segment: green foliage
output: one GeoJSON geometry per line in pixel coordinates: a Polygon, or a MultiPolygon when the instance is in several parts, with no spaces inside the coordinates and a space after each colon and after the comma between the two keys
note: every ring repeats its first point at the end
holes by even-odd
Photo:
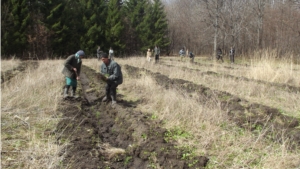
{"type": "Polygon", "coordinates": [[[142,32],[139,32],[139,26],[143,21],[146,15],[146,8],[147,0],[129,0],[125,2],[123,11],[124,19],[127,24],[128,27],[126,32],[128,32],[128,35],[124,38],[128,41],[126,41],[126,45],[129,49],[128,48],[129,52],[136,51],[140,51],[141,46],[141,42],[139,34],[142,32]]]}
{"type": "Polygon", "coordinates": [[[88,53],[90,54],[95,53],[96,49],[98,45],[102,46],[108,42],[104,39],[106,39],[105,34],[106,25],[105,23],[107,15],[107,6],[105,2],[105,0],[88,0],[87,2],[85,1],[80,1],[80,3],[83,9],[83,15],[81,16],[83,24],[79,25],[83,28],[83,32],[80,38],[80,48],[84,50],[88,55],[88,53]]]}
{"type": "Polygon", "coordinates": [[[1,25],[1,36],[2,34],[1,43],[1,54],[4,55],[10,55],[8,54],[14,55],[12,54],[20,55],[27,49],[28,45],[27,38],[28,30],[31,20],[30,16],[30,12],[28,8],[27,1],[25,0],[10,0],[1,3],[1,9],[5,11],[0,12],[3,17],[2,16],[1,25]],[[3,12],[8,12],[4,14],[3,13],[3,12]]]}
{"type": "MultiPolygon", "coordinates": [[[[46,1],[44,7],[42,7],[45,18],[43,22],[47,28],[49,32],[49,39],[51,47],[52,48],[54,53],[59,54],[65,54],[70,52],[69,45],[71,49],[71,45],[68,42],[70,39],[72,32],[70,32],[70,28],[74,23],[69,20],[70,15],[71,15],[75,16],[68,10],[71,10],[67,8],[68,4],[66,1],[52,0],[54,1],[46,1]]],[[[72,53],[76,53],[73,50],[72,53]]]]}
{"type": "Polygon", "coordinates": [[[164,12],[164,7],[160,0],[154,0],[152,16],[152,24],[154,24],[154,29],[152,29],[153,36],[154,36],[152,40],[152,44],[154,44],[160,47],[160,48],[164,48],[170,44],[170,41],[166,35],[167,35],[168,26],[167,23],[166,15],[164,12]]]}
{"type": "Polygon", "coordinates": [[[123,34],[124,26],[122,22],[121,13],[120,11],[119,0],[110,0],[108,4],[108,11],[106,21],[107,28],[105,34],[107,38],[107,43],[110,45],[106,47],[112,47],[115,53],[125,48],[125,44],[122,41],[121,35],[123,34]]]}
{"type": "Polygon", "coordinates": [[[162,48],[167,44],[164,37],[167,33],[167,27],[162,4],[159,0],[152,1],[146,0],[130,0],[126,1],[116,0],[71,0],[52,0],[41,3],[35,0],[28,1],[24,0],[17,1],[15,0],[6,0],[1,2],[2,17],[1,24],[1,31],[2,35],[1,44],[1,49],[2,55],[10,55],[17,54],[17,58],[30,52],[35,55],[38,50],[39,54],[48,55],[48,53],[57,56],[64,56],[74,54],[77,50],[81,49],[85,51],[87,55],[91,55],[95,54],[97,45],[100,45],[103,51],[107,51],[111,46],[115,51],[115,53],[124,53],[126,52],[131,54],[135,51],[143,51],[147,48],[156,44],[162,48]]]}
{"type": "Polygon", "coordinates": [[[127,156],[124,161],[124,165],[128,165],[132,158],[132,156],[127,156]]]}
{"type": "Polygon", "coordinates": [[[178,127],[179,128],[176,128],[172,130],[168,130],[164,135],[164,139],[166,142],[170,142],[172,140],[176,140],[180,138],[188,138],[192,137],[191,134],[183,130],[178,127]]]}

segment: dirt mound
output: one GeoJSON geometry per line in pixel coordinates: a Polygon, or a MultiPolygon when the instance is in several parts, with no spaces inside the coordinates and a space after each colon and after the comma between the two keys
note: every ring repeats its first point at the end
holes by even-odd
{"type": "Polygon", "coordinates": [[[189,149],[177,147],[175,141],[166,136],[168,131],[160,127],[162,123],[159,121],[151,119],[151,115],[136,111],[132,108],[138,103],[127,102],[121,99],[122,95],[117,95],[118,101],[118,106],[112,110],[110,103],[102,103],[100,101],[104,95],[104,83],[100,83],[96,77],[96,72],[87,67],[83,66],[81,78],[81,88],[82,98],[67,100],[62,100],[59,109],[63,113],[63,117],[56,129],[57,141],[63,148],[59,155],[64,159],[59,167],[66,168],[130,168],[134,169],[141,168],[201,168],[205,167],[208,161],[207,157],[191,155],[187,156],[187,154],[192,154],[189,149]]]}
{"type": "Polygon", "coordinates": [[[10,70],[4,71],[6,72],[1,72],[1,84],[5,82],[9,82],[8,81],[19,73],[25,71],[28,67],[32,67],[36,69],[39,65],[40,64],[36,61],[24,61],[22,62],[18,65],[19,66],[10,70]]]}
{"type": "Polygon", "coordinates": [[[233,121],[239,126],[248,130],[255,132],[260,131],[265,128],[266,131],[265,136],[275,141],[282,142],[287,140],[282,140],[282,138],[288,138],[291,144],[297,147],[300,145],[300,135],[299,120],[295,118],[284,115],[280,113],[280,110],[259,104],[255,103],[251,103],[244,99],[239,98],[230,94],[230,93],[214,90],[211,89],[202,85],[198,85],[188,81],[180,79],[172,79],[166,76],[159,73],[154,73],[148,70],[127,65],[124,66],[130,76],[138,77],[142,74],[149,74],[155,79],[157,83],[167,89],[172,88],[189,93],[197,93],[197,99],[200,104],[205,104],[205,102],[212,99],[218,101],[223,111],[228,114],[229,118],[233,121]]]}

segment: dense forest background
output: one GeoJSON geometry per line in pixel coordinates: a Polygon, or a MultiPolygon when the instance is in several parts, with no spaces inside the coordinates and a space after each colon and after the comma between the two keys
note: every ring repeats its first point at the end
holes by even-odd
{"type": "Polygon", "coordinates": [[[118,56],[144,54],[147,48],[153,48],[156,44],[161,48],[162,54],[177,54],[181,47],[198,54],[208,54],[214,56],[215,49],[219,47],[226,53],[230,47],[234,46],[238,54],[249,55],[255,51],[268,50],[276,50],[276,57],[281,57],[288,52],[299,57],[300,49],[300,0],[49,0],[45,1],[35,0],[1,0],[1,57],[36,58],[40,59],[60,57],[75,53],[78,49],[83,49],[91,58],[96,55],[96,49],[98,45],[106,52],[111,46],[118,56]]]}

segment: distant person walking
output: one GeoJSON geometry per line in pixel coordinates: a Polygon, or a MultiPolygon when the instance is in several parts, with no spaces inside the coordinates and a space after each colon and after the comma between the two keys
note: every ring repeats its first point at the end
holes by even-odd
{"type": "Polygon", "coordinates": [[[160,49],[158,46],[155,46],[154,51],[155,59],[155,63],[157,63],[159,61],[160,49]]]}
{"type": "Polygon", "coordinates": [[[184,48],[182,48],[179,52],[181,62],[183,58],[184,58],[185,54],[184,48]]]}
{"type": "Polygon", "coordinates": [[[107,102],[111,97],[112,102],[112,106],[113,108],[116,104],[116,90],[117,86],[123,83],[123,77],[122,73],[121,68],[118,63],[108,58],[108,55],[105,53],[104,52],[101,56],[102,63],[100,67],[101,79],[106,82],[106,87],[105,91],[106,95],[105,96],[102,100],[102,102],[107,102]]]}
{"type": "Polygon", "coordinates": [[[109,52],[109,58],[112,60],[114,60],[114,52],[112,48],[113,47],[110,47],[109,52]]]}
{"type": "Polygon", "coordinates": [[[82,62],[81,60],[85,55],[84,51],[80,50],[79,51],[75,53],[77,54],[70,55],[66,60],[64,63],[64,67],[62,71],[62,72],[65,76],[66,80],[66,84],[64,88],[63,97],[66,98],[69,96],[68,93],[70,86],[72,86],[71,97],[75,97],[75,94],[77,86],[77,81],[80,80],[80,75],[82,62]]]}
{"type": "Polygon", "coordinates": [[[97,51],[97,56],[98,62],[100,60],[102,51],[101,50],[100,46],[98,46],[97,51]]]}
{"type": "Polygon", "coordinates": [[[189,54],[190,62],[193,63],[194,63],[194,59],[195,55],[191,52],[189,54]]]}
{"type": "Polygon", "coordinates": [[[147,61],[150,62],[151,61],[151,57],[152,53],[150,49],[148,49],[146,57],[147,61]]]}
{"type": "Polygon", "coordinates": [[[231,47],[230,52],[230,60],[232,64],[234,63],[235,49],[234,47],[231,47]]]}
{"type": "Polygon", "coordinates": [[[216,54],[217,54],[216,58],[217,60],[221,59],[222,63],[223,61],[224,63],[222,55],[222,50],[219,48],[218,47],[216,54]]]}

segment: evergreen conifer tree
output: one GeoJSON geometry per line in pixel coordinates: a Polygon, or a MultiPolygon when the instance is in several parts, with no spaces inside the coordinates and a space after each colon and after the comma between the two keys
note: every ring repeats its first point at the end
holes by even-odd
{"type": "Polygon", "coordinates": [[[50,35],[50,39],[51,49],[52,49],[54,54],[59,55],[63,55],[68,53],[67,41],[68,33],[69,28],[68,28],[66,20],[64,17],[66,5],[65,1],[58,0],[54,0],[52,1],[46,1],[42,11],[44,12],[45,18],[44,22],[46,26],[48,29],[50,35]]]}
{"type": "Polygon", "coordinates": [[[105,0],[90,0],[86,1],[81,1],[82,5],[84,8],[82,19],[82,25],[81,25],[84,29],[84,30],[81,35],[80,41],[81,45],[81,49],[85,50],[87,54],[88,53],[93,55],[93,52],[95,55],[98,44],[99,45],[103,47],[106,43],[105,33],[106,25],[105,25],[107,14],[107,6],[105,2],[105,0]]]}
{"type": "Polygon", "coordinates": [[[153,44],[158,46],[161,48],[163,48],[169,45],[170,43],[170,41],[167,35],[168,27],[165,11],[164,13],[164,7],[161,1],[162,0],[154,0],[152,15],[151,19],[153,24],[153,29],[151,28],[153,36],[153,40],[152,38],[151,40],[153,44]]]}
{"type": "Polygon", "coordinates": [[[119,0],[110,0],[108,6],[108,13],[107,17],[106,22],[107,27],[105,35],[106,35],[106,39],[108,43],[116,52],[124,49],[125,45],[122,41],[122,38],[121,38],[124,28],[122,21],[120,8],[121,8],[119,0]]]}
{"type": "Polygon", "coordinates": [[[15,54],[20,56],[22,55],[23,57],[23,52],[25,52],[28,46],[27,37],[28,31],[28,27],[30,24],[30,15],[26,1],[27,0],[10,0],[6,1],[2,1],[1,4],[1,9],[5,10],[10,13],[6,14],[5,18],[1,18],[4,19],[5,24],[1,24],[1,54],[4,55],[15,54]]]}
{"type": "Polygon", "coordinates": [[[146,14],[146,5],[148,1],[146,0],[129,0],[125,2],[124,7],[124,16],[126,16],[127,17],[123,19],[127,22],[128,27],[126,31],[128,36],[125,38],[127,39],[126,46],[129,50],[130,54],[133,51],[138,51],[140,50],[141,42],[137,28],[143,21],[146,14]]]}

